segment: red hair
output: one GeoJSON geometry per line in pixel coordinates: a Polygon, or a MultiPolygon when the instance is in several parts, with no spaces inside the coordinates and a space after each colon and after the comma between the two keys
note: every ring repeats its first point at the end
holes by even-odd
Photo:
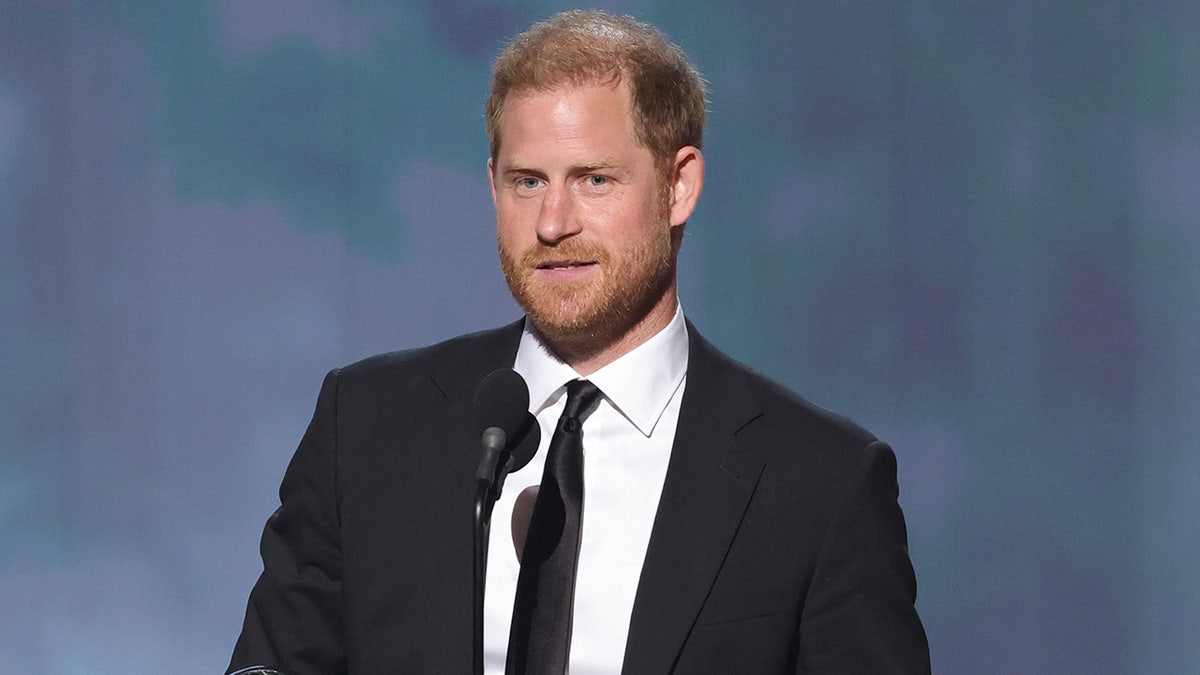
{"type": "Polygon", "coordinates": [[[668,166],[679,148],[690,145],[700,149],[706,114],[704,81],[685,53],[654,27],[626,16],[615,16],[599,10],[573,10],[558,14],[517,36],[495,60],[490,94],[486,106],[486,121],[491,157],[495,160],[500,146],[499,124],[506,99],[516,92],[547,91],[562,87],[626,82],[630,88],[635,128],[639,142],[651,151],[659,165],[668,166]]]}

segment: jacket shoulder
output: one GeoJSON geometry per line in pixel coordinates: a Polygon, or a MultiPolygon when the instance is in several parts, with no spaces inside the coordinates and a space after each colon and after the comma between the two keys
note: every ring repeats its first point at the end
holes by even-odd
{"type": "Polygon", "coordinates": [[[739,363],[765,415],[785,425],[795,426],[806,435],[817,434],[838,440],[851,446],[862,447],[878,440],[875,435],[851,419],[814,403],[781,384],[739,363]]]}
{"type": "Polygon", "coordinates": [[[820,447],[861,448],[878,440],[872,433],[846,417],[811,402],[794,391],[719,350],[693,330],[691,334],[695,344],[692,351],[693,361],[699,365],[700,382],[704,382],[722,397],[724,406],[741,408],[732,418],[736,432],[768,432],[773,437],[811,440],[821,439],[820,447]]]}
{"type": "Polygon", "coordinates": [[[434,379],[454,382],[462,378],[478,380],[490,370],[513,361],[523,324],[522,319],[502,327],[461,335],[432,345],[383,353],[370,356],[337,369],[341,383],[367,383],[382,379],[393,381],[397,378],[423,378],[437,374],[442,376],[434,379]]]}

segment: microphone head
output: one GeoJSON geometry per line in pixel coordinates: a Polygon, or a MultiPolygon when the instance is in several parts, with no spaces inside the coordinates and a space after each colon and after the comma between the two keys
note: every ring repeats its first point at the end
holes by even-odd
{"type": "Polygon", "coordinates": [[[525,419],[516,437],[510,441],[511,451],[505,463],[505,471],[509,473],[517,471],[527,465],[535,455],[539,446],[541,434],[540,427],[535,416],[526,412],[525,419]]]}
{"type": "Polygon", "coordinates": [[[504,431],[508,438],[512,438],[525,422],[528,414],[529,398],[528,388],[523,378],[511,368],[502,368],[489,373],[481,382],[477,390],[476,401],[476,420],[477,430],[481,433],[491,427],[497,427],[504,431]]]}

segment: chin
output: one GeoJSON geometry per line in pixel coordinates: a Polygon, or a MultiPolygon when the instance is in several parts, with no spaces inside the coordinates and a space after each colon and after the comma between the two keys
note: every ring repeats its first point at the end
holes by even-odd
{"type": "Polygon", "coordinates": [[[619,326],[623,323],[614,317],[592,316],[584,316],[577,314],[566,314],[559,312],[531,312],[527,310],[527,314],[537,330],[549,343],[557,345],[569,345],[576,349],[603,345],[610,341],[612,337],[620,332],[619,326]]]}
{"type": "Polygon", "coordinates": [[[576,285],[543,285],[530,278],[508,276],[514,298],[546,342],[560,351],[566,350],[576,354],[592,352],[613,345],[629,333],[651,313],[658,299],[668,292],[672,278],[670,267],[665,265],[658,274],[631,275],[624,283],[601,282],[576,285]]]}
{"type": "Polygon", "coordinates": [[[637,311],[639,306],[624,303],[608,302],[581,309],[578,304],[568,307],[565,302],[554,307],[527,305],[522,305],[534,326],[546,342],[558,351],[563,352],[560,356],[577,356],[600,351],[618,342],[635,327],[645,315],[645,311],[637,311]]]}

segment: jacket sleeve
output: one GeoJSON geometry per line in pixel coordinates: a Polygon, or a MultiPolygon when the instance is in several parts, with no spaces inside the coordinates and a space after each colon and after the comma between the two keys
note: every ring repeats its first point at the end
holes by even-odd
{"type": "Polygon", "coordinates": [[[325,378],[312,419],[287,470],[280,487],[280,506],[267,521],[261,540],[263,571],[249,597],[243,628],[234,649],[228,673],[252,666],[271,667],[292,675],[327,675],[346,672],[342,598],[340,533],[337,480],[338,370],[333,370],[325,378]]]}
{"type": "Polygon", "coordinates": [[[861,461],[849,478],[830,523],[801,615],[800,650],[797,673],[857,672],[886,673],[929,673],[930,659],[927,638],[915,608],[916,584],[914,572],[908,555],[906,526],[897,499],[896,461],[893,451],[884,443],[874,441],[863,450],[861,461]]]}

